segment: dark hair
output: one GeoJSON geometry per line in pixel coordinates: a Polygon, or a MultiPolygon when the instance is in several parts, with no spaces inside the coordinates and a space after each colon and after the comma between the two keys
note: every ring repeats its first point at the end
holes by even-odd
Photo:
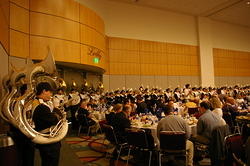
{"type": "Polygon", "coordinates": [[[211,105],[210,102],[206,101],[204,101],[200,103],[200,107],[202,107],[206,109],[207,111],[207,109],[211,109],[211,105]]]}
{"type": "Polygon", "coordinates": [[[36,87],[36,95],[40,95],[43,91],[43,90],[48,91],[53,91],[53,90],[51,86],[48,82],[40,82],[36,87]]]}
{"type": "Polygon", "coordinates": [[[162,109],[165,115],[168,115],[175,110],[172,109],[174,108],[168,105],[167,106],[163,106],[162,109]]]}

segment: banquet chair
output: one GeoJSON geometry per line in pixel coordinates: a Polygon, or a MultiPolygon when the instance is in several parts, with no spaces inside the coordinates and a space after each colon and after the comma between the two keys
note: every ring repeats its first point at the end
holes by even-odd
{"type": "Polygon", "coordinates": [[[226,124],[227,125],[218,126],[214,128],[212,132],[212,136],[210,140],[209,147],[209,152],[211,161],[211,165],[216,166],[217,166],[223,165],[225,158],[225,141],[224,141],[226,136],[230,135],[230,130],[228,125],[226,124]]]}
{"type": "Polygon", "coordinates": [[[130,156],[131,149],[138,149],[142,151],[149,151],[149,158],[148,165],[150,166],[151,164],[152,154],[156,147],[155,143],[154,142],[153,135],[152,137],[151,133],[146,132],[144,129],[130,128],[131,129],[126,129],[127,134],[127,138],[129,147],[128,153],[128,157],[126,165],[128,165],[128,160],[130,156]]]}
{"type": "Polygon", "coordinates": [[[238,158],[244,158],[245,154],[244,153],[243,141],[242,137],[238,132],[237,134],[233,134],[226,137],[225,138],[225,147],[226,157],[225,164],[229,166],[232,166],[233,160],[233,154],[238,158]]]}
{"type": "Polygon", "coordinates": [[[234,163],[233,161],[234,165],[235,166],[247,166],[244,162],[233,153],[232,152],[233,159],[234,163]]]}
{"type": "Polygon", "coordinates": [[[161,161],[162,155],[166,155],[181,156],[185,156],[185,165],[187,165],[187,159],[186,142],[186,133],[182,131],[161,131],[160,134],[160,143],[159,160],[159,166],[161,166],[161,161]]]}
{"type": "Polygon", "coordinates": [[[128,144],[123,142],[119,142],[119,140],[118,140],[116,135],[114,131],[114,129],[111,125],[103,124],[102,129],[103,127],[103,131],[107,140],[116,147],[116,148],[118,155],[116,160],[117,162],[115,163],[118,163],[118,160],[120,157],[121,152],[123,147],[124,147],[128,144]]]}
{"type": "Polygon", "coordinates": [[[228,125],[229,125],[231,132],[232,133],[241,133],[240,127],[239,126],[237,122],[235,126],[234,124],[231,113],[229,112],[223,112],[223,118],[228,125]]]}
{"type": "Polygon", "coordinates": [[[91,129],[95,127],[95,123],[94,125],[90,125],[88,122],[86,115],[85,114],[82,118],[84,119],[77,119],[78,123],[79,121],[78,135],[79,137],[82,129],[83,128],[87,128],[87,136],[89,136],[90,132],[91,129]]]}

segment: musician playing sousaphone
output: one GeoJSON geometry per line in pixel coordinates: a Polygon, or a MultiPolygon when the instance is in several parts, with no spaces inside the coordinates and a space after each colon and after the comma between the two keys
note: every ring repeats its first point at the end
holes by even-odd
{"type": "MultiPolygon", "coordinates": [[[[36,98],[33,103],[34,110],[33,115],[33,119],[35,126],[35,130],[45,134],[49,132],[51,127],[57,124],[60,118],[59,119],[59,114],[54,112],[52,105],[50,104],[51,102],[52,95],[53,90],[49,83],[47,82],[42,82],[37,85],[36,90],[36,98]]],[[[37,148],[39,149],[42,163],[42,166],[58,166],[59,162],[60,150],[61,144],[60,142],[61,141],[49,144],[37,144],[37,148]]]]}

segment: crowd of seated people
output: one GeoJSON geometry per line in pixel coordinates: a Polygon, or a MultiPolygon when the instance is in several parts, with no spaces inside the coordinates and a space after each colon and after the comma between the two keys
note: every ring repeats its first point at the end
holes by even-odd
{"type": "MultiPolygon", "coordinates": [[[[246,115],[250,109],[250,86],[240,87],[239,86],[215,88],[191,87],[188,83],[183,89],[178,87],[173,90],[169,88],[165,90],[157,88],[152,88],[152,89],[141,87],[135,90],[128,89],[119,90],[103,93],[91,91],[92,92],[78,92],[74,90],[67,96],[61,91],[55,95],[53,100],[56,107],[64,105],[68,111],[70,121],[76,124],[76,120],[81,118],[79,113],[82,112],[89,118],[91,124],[97,122],[92,120],[91,113],[86,111],[90,109],[93,110],[105,113],[107,123],[113,126],[118,136],[122,141],[126,141],[125,132],[125,128],[129,128],[131,126],[130,117],[139,114],[147,114],[149,113],[155,115],[160,121],[164,116],[164,110],[167,105],[171,107],[173,111],[173,115],[179,115],[183,117],[189,116],[188,111],[187,110],[190,104],[199,109],[195,114],[198,119],[197,128],[197,135],[195,138],[191,138],[192,141],[197,141],[208,145],[212,134],[212,130],[217,126],[228,124],[231,127],[237,125],[236,118],[239,115],[246,115]],[[223,117],[227,114],[231,114],[232,124],[223,117]]],[[[232,129],[231,132],[235,132],[232,129]]]]}

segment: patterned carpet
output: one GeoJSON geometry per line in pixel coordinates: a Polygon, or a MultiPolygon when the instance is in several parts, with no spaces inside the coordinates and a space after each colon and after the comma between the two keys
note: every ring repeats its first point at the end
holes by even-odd
{"type": "MultiPolygon", "coordinates": [[[[65,142],[70,145],[71,148],[75,153],[84,166],[106,166],[115,165],[113,164],[117,162],[112,158],[111,154],[114,149],[112,145],[110,145],[108,141],[104,139],[104,135],[98,134],[100,135],[94,136],[83,136],[77,137],[73,136],[65,138],[65,142]]],[[[119,166],[127,165],[126,164],[126,162],[119,160],[117,164],[119,166]]]]}
{"type": "Polygon", "coordinates": [[[109,164],[109,158],[105,158],[107,149],[109,149],[108,144],[107,146],[107,141],[104,141],[102,135],[98,135],[96,136],[91,136],[71,137],[67,137],[65,141],[66,143],[70,144],[70,146],[76,154],[83,164],[83,165],[88,166],[108,166],[109,164]]]}

